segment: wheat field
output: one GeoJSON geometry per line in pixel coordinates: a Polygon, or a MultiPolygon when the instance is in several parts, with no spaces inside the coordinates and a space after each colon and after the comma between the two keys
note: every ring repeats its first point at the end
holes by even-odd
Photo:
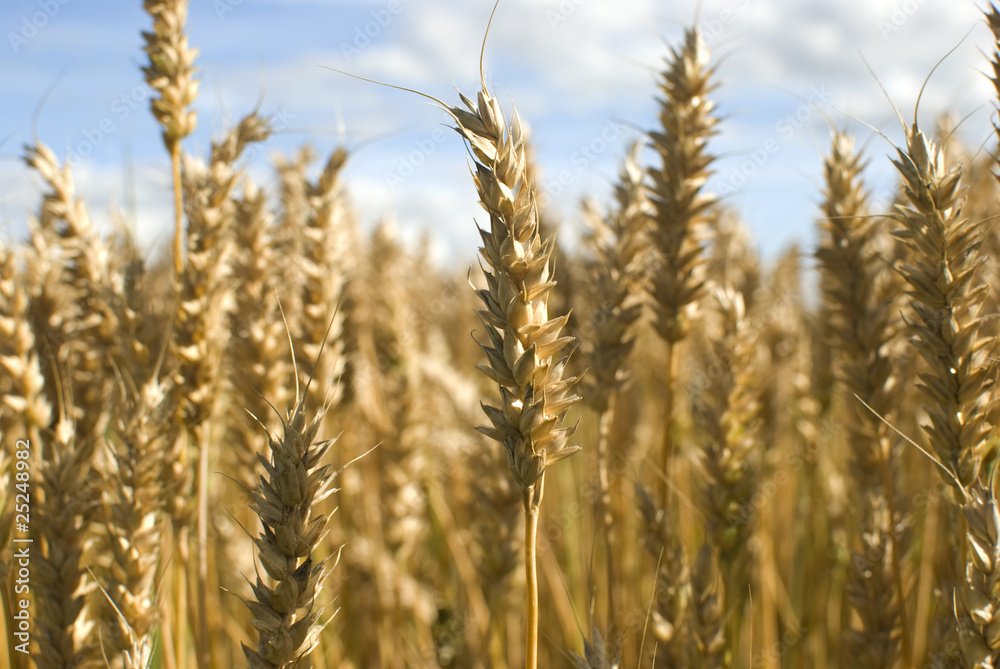
{"type": "MultiPolygon", "coordinates": [[[[392,224],[359,222],[343,170],[353,155],[345,145],[321,157],[311,146],[273,158],[273,183],[254,183],[244,159],[275,131],[274,119],[253,108],[205,148],[192,142],[200,80],[197,46],[188,43],[187,0],[145,0],[142,69],[170,171],[173,241],[154,261],[123,225],[100,232],[65,160],[39,140],[20,148],[23,164],[44,185],[25,237],[0,244],[0,599],[3,605],[0,655],[11,669],[423,668],[988,668],[1000,666],[1000,474],[997,470],[1000,252],[999,121],[986,147],[965,147],[947,120],[897,116],[903,138],[888,156],[898,178],[894,203],[882,208],[872,199],[862,141],[831,123],[815,217],[816,248],[791,247],[772,263],[761,260],[739,212],[709,187],[721,160],[713,146],[727,115],[716,106],[718,63],[694,26],[666,48],[655,82],[658,123],[622,153],[610,202],[582,201],[576,214],[590,232],[572,251],[558,241],[524,121],[487,82],[488,57],[479,53],[480,87],[434,103],[469,152],[468,198],[480,204],[478,264],[443,268],[430,260],[429,242],[409,244],[392,224]]],[[[979,64],[1000,93],[1000,8],[982,10],[997,45],[979,64]]]]}

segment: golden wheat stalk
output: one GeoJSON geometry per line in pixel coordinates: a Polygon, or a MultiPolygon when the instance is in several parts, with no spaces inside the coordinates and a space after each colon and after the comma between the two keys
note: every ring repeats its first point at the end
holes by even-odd
{"type": "Polygon", "coordinates": [[[334,440],[316,441],[322,417],[322,411],[307,422],[304,408],[305,398],[297,395],[295,404],[282,425],[282,436],[268,434],[270,458],[259,458],[266,471],[255,488],[250,491],[251,507],[259,516],[263,530],[254,540],[261,565],[274,584],[267,585],[259,575],[251,586],[254,598],[244,600],[251,613],[251,625],[259,632],[256,649],[242,645],[250,669],[284,669],[294,666],[311,648],[303,648],[318,631],[319,610],[313,608],[325,575],[328,558],[314,559],[313,555],[326,534],[327,516],[317,515],[316,509],[334,490],[331,486],[336,473],[322,462],[334,440]]]}
{"type": "Polygon", "coordinates": [[[642,312],[642,295],[648,264],[646,237],[650,214],[639,156],[642,146],[636,142],[629,150],[615,187],[615,210],[606,217],[597,212],[596,206],[585,201],[585,211],[592,227],[589,240],[594,252],[591,272],[593,309],[590,320],[592,341],[588,354],[589,367],[585,398],[598,414],[597,467],[597,493],[594,506],[595,516],[603,526],[605,549],[607,611],[606,624],[610,626],[616,621],[615,602],[614,518],[612,513],[609,475],[610,457],[610,434],[616,397],[632,376],[624,366],[635,342],[633,329],[642,312]]]}
{"type": "Polygon", "coordinates": [[[249,144],[265,140],[270,134],[269,121],[254,112],[244,117],[236,127],[219,141],[213,142],[209,166],[189,159],[184,173],[185,204],[189,226],[187,239],[188,261],[177,278],[178,292],[170,349],[175,364],[168,402],[175,410],[172,420],[171,454],[164,472],[168,507],[175,528],[180,531],[190,525],[192,509],[197,511],[197,605],[198,623],[195,636],[199,667],[208,667],[210,647],[207,614],[208,479],[210,454],[210,433],[221,387],[220,371],[229,334],[227,324],[232,305],[232,287],[229,283],[235,213],[232,191],[241,172],[234,166],[249,144]],[[197,450],[197,467],[189,467],[188,443],[197,450]],[[191,490],[192,470],[196,487],[191,490]]]}
{"type": "MultiPolygon", "coordinates": [[[[664,438],[660,459],[661,469],[669,475],[669,464],[674,452],[674,425],[676,345],[687,335],[697,311],[697,300],[702,292],[704,268],[703,240],[705,233],[706,212],[715,202],[714,196],[702,190],[714,158],[707,152],[707,142],[715,133],[718,120],[712,114],[714,107],[710,95],[716,86],[713,82],[714,68],[708,67],[709,54],[697,29],[686,29],[681,47],[672,48],[659,86],[662,96],[659,113],[660,128],[650,133],[652,145],[660,161],[660,166],[649,169],[652,182],[649,193],[653,209],[652,243],[656,251],[656,264],[651,272],[650,289],[655,316],[654,326],[667,346],[666,393],[664,399],[664,438]]],[[[668,507],[668,486],[665,478],[660,484],[658,500],[663,509],[668,507]]]]}
{"type": "Polygon", "coordinates": [[[317,181],[313,183],[306,181],[304,194],[308,210],[302,225],[297,231],[299,252],[297,268],[301,274],[297,316],[296,359],[301,367],[301,372],[313,380],[308,384],[311,406],[318,407],[329,401],[335,407],[342,394],[341,378],[345,367],[343,331],[346,311],[341,307],[352,262],[351,252],[356,246],[352,224],[342,184],[342,171],[348,157],[346,149],[339,148],[332,152],[317,181]]]}
{"type": "Polygon", "coordinates": [[[434,98],[456,123],[456,129],[467,142],[475,160],[474,180],[482,206],[491,217],[488,229],[480,229],[486,288],[476,291],[485,307],[478,312],[490,340],[481,344],[490,364],[477,367],[499,385],[501,406],[482,405],[493,426],[478,429],[502,445],[510,472],[521,491],[525,522],[525,571],[527,586],[526,667],[537,668],[538,592],[536,557],[537,528],[546,467],[578,451],[578,447],[566,444],[575,427],[560,427],[569,408],[581,398],[569,393],[579,378],[562,376],[577,342],[571,337],[559,336],[569,317],[548,318],[548,297],[555,284],[551,279],[551,259],[555,238],[540,239],[536,197],[525,175],[525,142],[517,112],[508,126],[497,99],[488,92],[483,74],[476,102],[460,94],[464,107],[449,107],[434,98]]]}
{"type": "Polygon", "coordinates": [[[30,298],[24,285],[25,277],[18,272],[17,261],[14,252],[0,245],[0,343],[0,376],[5,382],[2,387],[5,391],[0,400],[4,409],[0,414],[0,428],[8,439],[28,438],[39,444],[38,436],[41,430],[49,426],[52,414],[51,406],[45,393],[45,380],[40,368],[35,336],[29,321],[30,298]]]}
{"type": "Polygon", "coordinates": [[[195,130],[197,113],[189,109],[197,98],[199,82],[194,79],[195,68],[194,63],[199,50],[189,47],[185,33],[188,4],[188,0],[144,0],[143,8],[153,19],[153,31],[142,33],[145,43],[144,49],[150,62],[143,70],[147,82],[159,95],[150,100],[152,114],[163,127],[162,139],[171,158],[174,193],[174,208],[175,214],[174,263],[175,277],[183,272],[183,232],[181,166],[181,140],[195,130]]]}
{"type": "Polygon", "coordinates": [[[986,355],[990,340],[982,334],[982,307],[988,287],[979,275],[985,259],[979,254],[984,227],[963,217],[962,167],[947,164],[943,151],[913,124],[907,131],[905,148],[897,148],[898,159],[892,160],[902,178],[907,202],[896,207],[895,218],[900,227],[893,234],[913,252],[913,261],[900,269],[910,288],[912,314],[906,322],[930,371],[922,375],[919,387],[928,401],[927,412],[931,423],[923,426],[945,482],[952,487],[968,523],[966,575],[955,606],[964,658],[970,666],[985,667],[1000,663],[1000,615],[993,614],[1000,609],[1000,573],[997,569],[1000,546],[995,498],[996,476],[987,465],[992,461],[990,438],[992,430],[986,419],[996,402],[993,394],[994,366],[986,355]]]}
{"type": "Polygon", "coordinates": [[[864,165],[851,137],[837,131],[833,136],[831,153],[825,160],[825,188],[821,225],[823,235],[816,256],[819,262],[824,303],[821,318],[836,364],[836,375],[853,418],[847,422],[851,449],[850,469],[852,484],[856,489],[854,514],[858,527],[847,588],[847,600],[860,622],[845,629],[845,639],[853,657],[864,657],[873,666],[890,666],[899,661],[908,662],[911,655],[910,631],[905,608],[906,595],[901,555],[906,539],[896,528],[905,527],[897,492],[898,451],[890,431],[853,397],[857,395],[882,417],[894,416],[897,380],[893,374],[889,348],[899,328],[894,306],[897,286],[879,254],[879,221],[867,216],[867,195],[859,178],[864,165]]]}
{"type": "Polygon", "coordinates": [[[119,414],[113,438],[108,441],[110,454],[115,463],[116,484],[102,495],[103,517],[107,532],[107,549],[112,559],[105,590],[107,601],[103,621],[110,634],[102,637],[102,644],[120,652],[126,669],[145,669],[152,661],[154,642],[153,631],[159,617],[154,581],[159,561],[162,527],[162,492],[159,474],[163,466],[164,434],[155,423],[164,417],[164,401],[168,394],[162,383],[154,378],[133,391],[133,400],[119,414]]]}

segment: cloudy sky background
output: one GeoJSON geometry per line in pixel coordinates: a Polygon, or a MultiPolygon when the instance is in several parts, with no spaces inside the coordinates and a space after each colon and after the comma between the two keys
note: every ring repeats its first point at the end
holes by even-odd
{"type": "MultiPolygon", "coordinates": [[[[870,187],[886,199],[893,183],[888,144],[852,117],[879,127],[897,143],[902,133],[862,56],[909,120],[922,81],[941,57],[958,45],[931,78],[921,104],[920,121],[928,130],[945,110],[965,118],[960,135],[966,144],[992,150],[990,119],[995,115],[985,55],[993,46],[976,4],[949,0],[717,0],[662,2],[651,0],[502,0],[486,47],[486,78],[508,110],[512,101],[530,127],[549,202],[568,242],[579,235],[579,199],[587,194],[606,202],[626,146],[656,124],[655,84],[666,48],[696,16],[719,66],[718,110],[726,119],[712,148],[719,158],[710,188],[721,191],[749,225],[762,253],[771,259],[790,242],[812,247],[829,118],[868,143],[870,187]]],[[[478,243],[473,219],[481,217],[462,144],[442,113],[413,95],[350,79],[323,66],[424,91],[452,104],[459,102],[451,83],[470,95],[477,91],[480,47],[493,0],[194,0],[189,16],[190,42],[201,50],[197,132],[185,142],[186,151],[207,156],[209,142],[259,102],[264,113],[275,113],[279,130],[247,168],[272,194],[277,190],[269,159],[309,142],[324,156],[342,142],[354,151],[345,173],[353,205],[366,228],[393,216],[405,240],[431,231],[439,261],[468,263],[478,243]]],[[[36,134],[61,156],[73,158],[78,186],[99,223],[117,209],[134,220],[144,245],[167,244],[170,234],[169,163],[148,110],[140,32],[150,24],[139,3],[102,0],[4,0],[0,8],[0,233],[6,239],[21,237],[39,200],[40,181],[21,163],[22,146],[36,134]]]]}

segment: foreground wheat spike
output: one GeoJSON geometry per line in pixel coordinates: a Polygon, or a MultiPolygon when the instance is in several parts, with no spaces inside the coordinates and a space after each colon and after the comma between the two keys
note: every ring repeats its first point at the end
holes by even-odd
{"type": "Polygon", "coordinates": [[[474,180],[482,205],[491,218],[488,230],[480,229],[486,288],[476,291],[486,308],[478,311],[490,341],[481,345],[490,363],[478,367],[499,385],[501,406],[482,405],[493,426],[478,429],[503,446],[509,470],[521,489],[525,521],[525,546],[528,593],[526,656],[529,669],[537,667],[537,634],[538,612],[535,543],[545,468],[579,450],[566,444],[575,427],[560,427],[568,410],[580,397],[568,394],[579,378],[562,378],[567,362],[576,345],[574,338],[559,336],[569,317],[548,318],[547,301],[553,286],[550,263],[555,238],[540,239],[535,195],[525,177],[525,147],[519,118],[516,114],[508,127],[498,101],[488,93],[484,78],[476,103],[460,93],[464,107],[446,108],[475,156],[474,180]]]}
{"type": "Polygon", "coordinates": [[[982,243],[983,227],[962,217],[963,192],[960,186],[961,166],[946,166],[942,151],[914,125],[909,129],[906,149],[897,149],[899,158],[892,161],[903,178],[907,203],[897,207],[896,220],[901,226],[893,234],[914,252],[914,264],[903,265],[900,272],[910,285],[911,306],[916,316],[907,323],[918,339],[918,348],[931,370],[922,376],[920,388],[931,403],[927,410],[932,423],[925,427],[935,454],[954,476],[945,478],[950,485],[967,489],[985,474],[981,465],[992,456],[987,452],[989,429],[985,416],[991,401],[988,391],[993,382],[992,366],[984,350],[990,342],[979,333],[984,321],[981,309],[988,288],[978,273],[986,259],[978,252],[982,243]]]}
{"type": "Polygon", "coordinates": [[[250,669],[285,669],[293,666],[310,648],[303,648],[311,635],[318,631],[319,612],[313,608],[325,574],[328,558],[314,560],[313,554],[326,534],[327,516],[316,514],[316,507],[336,490],[331,485],[336,473],[322,461],[334,440],[316,441],[322,418],[321,411],[308,423],[305,414],[305,398],[300,396],[287,419],[282,421],[283,435],[268,435],[270,458],[259,456],[266,474],[260,476],[256,489],[250,490],[251,506],[260,519],[263,530],[254,540],[261,565],[274,583],[267,585],[259,575],[251,586],[254,598],[244,600],[251,613],[251,623],[258,633],[257,649],[242,646],[250,669]]]}
{"type": "Polygon", "coordinates": [[[182,244],[183,232],[181,170],[181,140],[195,130],[197,114],[190,109],[198,95],[198,82],[194,78],[195,69],[194,62],[199,50],[190,47],[185,34],[188,0],[144,0],[143,8],[153,19],[153,32],[143,32],[144,48],[150,62],[143,70],[146,81],[159,95],[150,102],[151,111],[163,128],[162,139],[172,161],[175,214],[174,265],[175,275],[180,275],[183,268],[182,244]]]}
{"type": "Polygon", "coordinates": [[[889,349],[899,328],[894,296],[898,288],[878,252],[879,221],[867,216],[867,195],[861,183],[862,160],[850,136],[836,131],[833,136],[831,153],[826,159],[821,244],[816,253],[821,273],[820,284],[824,299],[821,317],[836,363],[836,373],[851,419],[846,421],[850,442],[850,480],[858,494],[852,496],[857,529],[848,580],[847,599],[861,625],[851,625],[844,633],[851,657],[862,658],[872,666],[892,666],[901,658],[910,658],[910,634],[903,604],[906,599],[900,552],[905,540],[900,530],[907,525],[901,513],[897,491],[898,452],[893,433],[853,397],[860,397],[882,417],[892,416],[898,396],[889,349]]]}
{"type": "Polygon", "coordinates": [[[911,307],[914,313],[907,322],[930,371],[921,375],[920,389],[927,399],[930,424],[923,426],[933,453],[937,456],[944,481],[955,488],[955,498],[969,523],[965,539],[968,557],[963,587],[954,599],[963,654],[968,667],[993,667],[1000,663],[1000,585],[996,561],[1000,553],[1000,527],[995,500],[996,478],[986,416],[994,405],[993,390],[994,369],[984,350],[990,342],[980,331],[983,322],[982,305],[988,288],[980,276],[983,227],[962,217],[963,194],[961,166],[947,166],[943,152],[913,124],[907,131],[906,148],[897,148],[898,158],[892,161],[902,177],[907,202],[897,207],[895,218],[901,227],[893,234],[912,250],[913,264],[905,264],[900,271],[910,285],[911,307]]]}

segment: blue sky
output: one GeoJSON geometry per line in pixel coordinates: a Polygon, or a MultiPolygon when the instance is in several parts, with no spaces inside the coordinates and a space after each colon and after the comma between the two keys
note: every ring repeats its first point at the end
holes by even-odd
{"type": "MultiPolygon", "coordinates": [[[[902,134],[862,55],[909,119],[923,78],[952,47],[960,46],[936,71],[921,102],[920,118],[927,128],[947,109],[964,118],[962,140],[976,147],[988,139],[993,109],[984,53],[992,46],[975,4],[948,0],[840,0],[833,2],[778,0],[717,0],[662,2],[651,0],[502,0],[486,48],[486,77],[508,110],[513,102],[530,128],[551,208],[562,221],[561,234],[570,242],[579,234],[579,200],[586,195],[606,201],[626,145],[656,123],[655,77],[666,48],[696,16],[719,65],[718,111],[727,118],[711,148],[719,157],[710,187],[725,196],[747,221],[764,256],[772,257],[790,242],[812,245],[823,155],[828,145],[827,116],[868,142],[872,188],[885,195],[892,186],[889,146],[851,116],[883,128],[896,142],[902,134]]],[[[342,142],[354,151],[345,174],[353,205],[365,227],[392,216],[407,240],[429,229],[441,259],[468,261],[478,244],[473,218],[481,219],[463,145],[441,112],[412,95],[346,78],[323,66],[422,90],[452,104],[459,102],[451,83],[468,94],[477,90],[479,50],[493,0],[197,0],[190,9],[190,42],[200,50],[201,95],[197,103],[199,126],[184,148],[205,157],[209,141],[262,99],[262,111],[275,114],[280,129],[248,167],[255,180],[275,192],[270,157],[310,141],[322,156],[342,142]]],[[[0,235],[23,236],[27,218],[38,205],[40,183],[20,162],[21,148],[35,133],[59,155],[73,160],[80,189],[97,221],[105,224],[115,210],[127,213],[145,245],[165,244],[170,230],[169,165],[148,109],[140,32],[150,24],[139,3],[98,0],[6,0],[0,4],[0,176],[0,235]]]]}

